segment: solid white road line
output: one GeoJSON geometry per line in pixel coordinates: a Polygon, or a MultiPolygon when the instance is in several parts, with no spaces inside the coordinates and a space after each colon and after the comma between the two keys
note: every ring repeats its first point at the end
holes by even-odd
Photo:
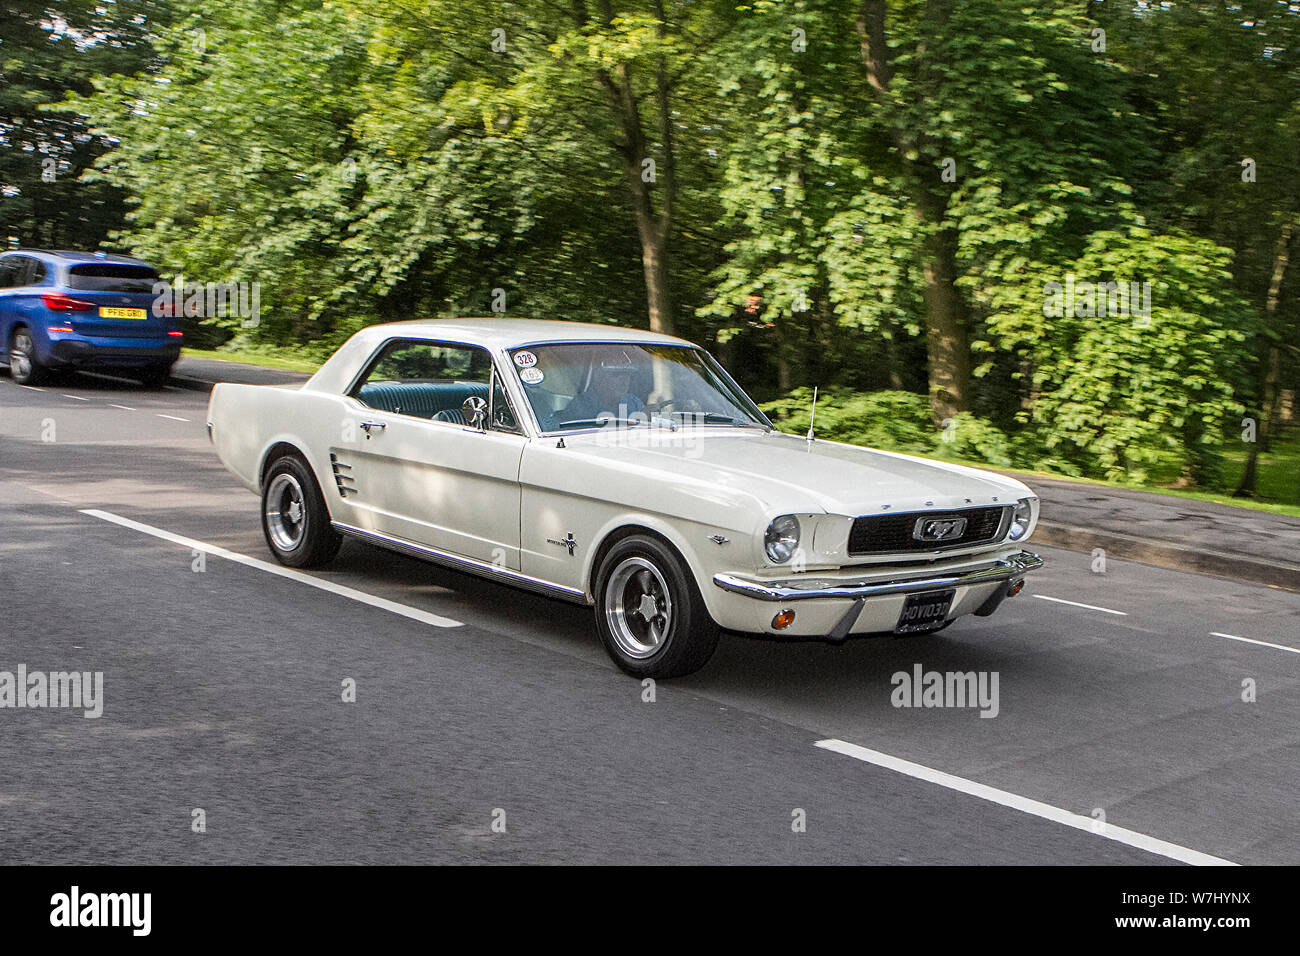
{"type": "Polygon", "coordinates": [[[89,399],[85,397],[75,395],[67,394],[63,394],[62,397],[74,400],[77,400],[85,402],[89,401],[89,399]]]}
{"type": "Polygon", "coordinates": [[[283,577],[429,625],[446,628],[463,626],[462,622],[381,598],[271,562],[247,556],[110,513],[94,509],[83,509],[81,513],[168,541],[172,543],[283,577]]]}
{"type": "Polygon", "coordinates": [[[112,407],[124,410],[130,410],[132,411],[137,410],[133,407],[125,406],[124,405],[114,404],[110,403],[110,407],[112,407]]]}
{"type": "Polygon", "coordinates": [[[1248,643],[1280,650],[1296,654],[1300,654],[1300,648],[1277,644],[1244,637],[1217,632],[1210,632],[1212,636],[1248,643]]]}
{"type": "Polygon", "coordinates": [[[1128,616],[1126,612],[1076,602],[1035,593],[1030,596],[1040,599],[1085,609],[1093,610],[1119,616],[1128,616]]]}
{"type": "Polygon", "coordinates": [[[18,387],[23,388],[28,390],[43,391],[41,388],[32,386],[19,384],[18,387]]]}
{"type": "Polygon", "coordinates": [[[182,422],[189,422],[192,420],[189,419],[171,415],[159,413],[156,413],[158,417],[169,419],[182,422]]]}
{"type": "Polygon", "coordinates": [[[1192,865],[1237,866],[1233,862],[1174,844],[1077,814],[1043,803],[837,739],[826,739],[815,742],[817,747],[850,756],[859,760],[1023,812],[1112,840],[1158,855],[1192,865]]]}

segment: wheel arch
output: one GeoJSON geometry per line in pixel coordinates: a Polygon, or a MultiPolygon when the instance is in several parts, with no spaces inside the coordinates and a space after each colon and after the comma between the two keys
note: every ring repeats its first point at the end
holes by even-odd
{"type": "Polygon", "coordinates": [[[316,483],[318,491],[329,515],[333,518],[329,497],[325,492],[329,486],[322,482],[321,478],[309,455],[295,442],[282,438],[269,445],[259,464],[257,476],[257,486],[260,493],[264,486],[267,472],[273,462],[279,458],[290,455],[302,461],[316,483]]]}
{"type": "Polygon", "coordinates": [[[703,598],[706,609],[711,611],[705,586],[706,582],[701,578],[701,568],[690,549],[675,531],[646,516],[628,516],[617,522],[600,536],[599,543],[592,553],[592,558],[584,576],[584,582],[588,596],[593,602],[597,599],[597,580],[606,555],[618,542],[635,535],[643,535],[654,539],[667,546],[680,562],[684,570],[694,581],[703,598]]]}

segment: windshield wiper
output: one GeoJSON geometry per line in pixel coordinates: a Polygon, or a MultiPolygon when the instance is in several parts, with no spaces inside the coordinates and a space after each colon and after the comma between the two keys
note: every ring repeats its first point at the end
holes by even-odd
{"type": "Polygon", "coordinates": [[[701,412],[686,413],[688,412],[676,413],[682,415],[684,422],[693,419],[698,423],[707,424],[724,424],[736,427],[753,428],[768,430],[767,426],[751,420],[737,417],[723,413],[701,412]]]}

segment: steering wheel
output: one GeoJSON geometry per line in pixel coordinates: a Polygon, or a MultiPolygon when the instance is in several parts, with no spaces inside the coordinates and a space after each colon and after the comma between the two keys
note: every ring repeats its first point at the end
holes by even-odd
{"type": "Polygon", "coordinates": [[[646,405],[645,410],[654,413],[660,413],[668,406],[683,406],[675,414],[696,412],[700,411],[699,403],[693,399],[668,398],[652,405],[646,405]]]}

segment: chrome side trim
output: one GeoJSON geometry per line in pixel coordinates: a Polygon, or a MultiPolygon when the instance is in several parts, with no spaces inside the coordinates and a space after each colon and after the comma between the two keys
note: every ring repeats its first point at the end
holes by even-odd
{"type": "Polygon", "coordinates": [[[1003,559],[940,576],[902,579],[877,583],[860,583],[838,584],[833,579],[813,578],[803,581],[792,579],[764,582],[724,573],[716,574],[713,579],[715,586],[727,591],[763,601],[780,602],[815,599],[856,599],[898,594],[904,594],[991,583],[1015,578],[1044,565],[1041,557],[1030,552],[1022,551],[1003,559]]]}
{"type": "Polygon", "coordinates": [[[418,544],[378,532],[369,531],[333,521],[332,525],[339,532],[359,539],[374,545],[403,553],[410,556],[497,581],[547,596],[587,606],[591,604],[582,591],[544,581],[516,571],[418,544]]]}

